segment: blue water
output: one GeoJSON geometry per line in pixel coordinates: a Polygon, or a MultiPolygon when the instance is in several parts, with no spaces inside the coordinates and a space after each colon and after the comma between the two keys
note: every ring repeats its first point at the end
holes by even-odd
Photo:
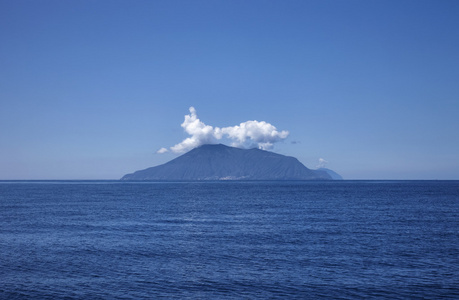
{"type": "Polygon", "coordinates": [[[153,183],[56,181],[52,182],[0,182],[0,299],[138,299],[155,298],[204,299],[331,298],[354,299],[459,298],[459,181],[379,181],[301,182],[199,182],[153,183]]]}

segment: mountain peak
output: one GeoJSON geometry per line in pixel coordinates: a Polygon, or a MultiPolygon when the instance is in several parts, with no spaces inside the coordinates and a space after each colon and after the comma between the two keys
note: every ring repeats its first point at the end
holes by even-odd
{"type": "Polygon", "coordinates": [[[222,148],[220,149],[227,148],[232,148],[229,146],[225,145],[221,143],[217,144],[204,144],[197,147],[194,149],[205,148],[222,148]]]}

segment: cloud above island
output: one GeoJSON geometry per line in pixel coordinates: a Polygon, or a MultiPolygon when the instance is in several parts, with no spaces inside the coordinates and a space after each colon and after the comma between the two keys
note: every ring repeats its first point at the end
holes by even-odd
{"type": "Polygon", "coordinates": [[[319,164],[315,167],[318,168],[325,168],[325,167],[328,163],[329,162],[322,158],[319,158],[319,164]]]}
{"type": "Polygon", "coordinates": [[[255,120],[247,121],[234,126],[220,128],[207,125],[200,120],[197,116],[195,107],[189,107],[190,114],[185,116],[185,120],[181,125],[190,136],[181,142],[169,148],[162,148],[157,151],[159,154],[171,151],[175,153],[183,153],[204,144],[211,144],[223,139],[227,139],[231,141],[231,146],[238,147],[257,147],[264,150],[272,149],[274,143],[281,141],[287,138],[289,134],[288,130],[278,131],[276,127],[271,124],[264,121],[259,122],[255,120]]]}

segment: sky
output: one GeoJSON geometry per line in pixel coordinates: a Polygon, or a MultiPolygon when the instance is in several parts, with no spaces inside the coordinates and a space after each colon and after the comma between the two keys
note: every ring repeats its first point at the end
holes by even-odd
{"type": "Polygon", "coordinates": [[[164,163],[180,155],[180,151],[205,142],[213,142],[244,147],[256,146],[297,158],[310,169],[324,164],[347,179],[459,179],[459,0],[340,1],[316,0],[187,1],[167,0],[150,1],[86,0],[73,1],[51,0],[0,0],[0,180],[63,179],[118,179],[127,173],[164,163]],[[203,135],[185,124],[186,117],[200,129],[210,126],[211,135],[203,135]],[[257,127],[252,136],[240,128],[257,127]],[[277,139],[267,140],[266,135],[276,131],[277,139]]]}

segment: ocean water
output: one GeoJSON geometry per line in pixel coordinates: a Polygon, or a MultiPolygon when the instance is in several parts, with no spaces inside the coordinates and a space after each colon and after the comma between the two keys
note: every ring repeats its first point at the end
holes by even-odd
{"type": "Polygon", "coordinates": [[[179,182],[56,181],[52,182],[0,182],[0,299],[226,299],[331,299],[459,299],[459,181],[360,181],[304,182],[179,182]]]}

